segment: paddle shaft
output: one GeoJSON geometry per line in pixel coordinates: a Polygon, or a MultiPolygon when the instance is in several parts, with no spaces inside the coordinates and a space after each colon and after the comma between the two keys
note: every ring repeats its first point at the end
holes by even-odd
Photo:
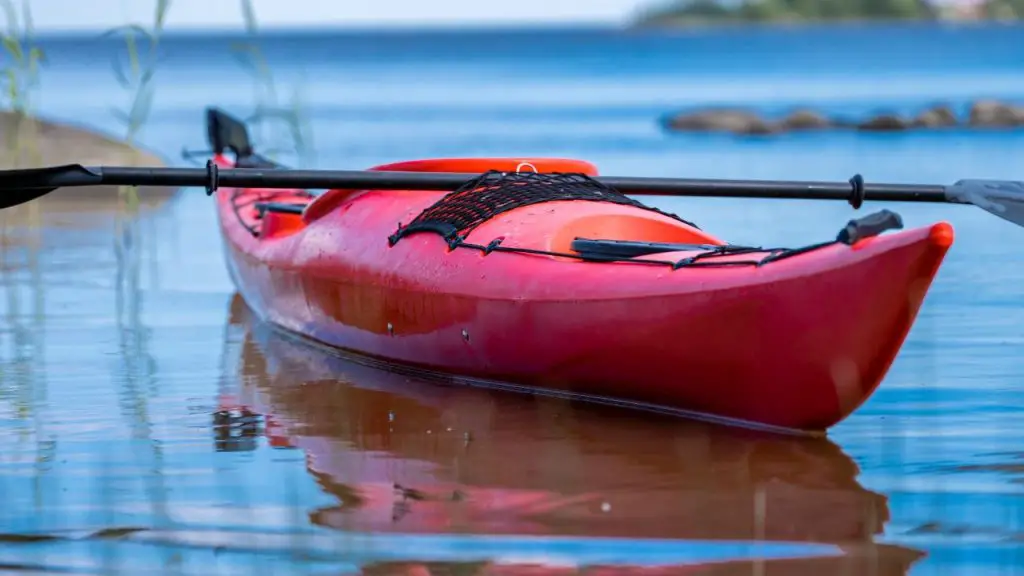
{"type": "MultiPolygon", "coordinates": [[[[323,189],[337,188],[356,189],[427,190],[451,191],[480,175],[473,173],[442,173],[420,172],[268,169],[242,168],[221,168],[214,171],[208,168],[85,167],[72,165],[59,167],[0,172],[0,189],[51,189],[74,186],[115,185],[181,187],[225,187],[323,189]]],[[[744,198],[767,198],[851,200],[855,186],[847,182],[779,181],[636,177],[595,177],[594,179],[623,193],[666,196],[698,196],[744,198]]],[[[950,202],[943,185],[891,184],[863,184],[863,200],[920,202],[950,202]]]]}

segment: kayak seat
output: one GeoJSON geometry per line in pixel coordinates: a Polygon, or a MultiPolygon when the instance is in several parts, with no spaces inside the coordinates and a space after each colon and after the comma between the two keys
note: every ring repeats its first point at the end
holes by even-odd
{"type": "Polygon", "coordinates": [[[259,234],[261,238],[265,239],[287,235],[298,231],[304,228],[305,224],[302,217],[303,204],[266,202],[268,203],[256,203],[257,217],[260,221],[259,228],[259,234]]]}

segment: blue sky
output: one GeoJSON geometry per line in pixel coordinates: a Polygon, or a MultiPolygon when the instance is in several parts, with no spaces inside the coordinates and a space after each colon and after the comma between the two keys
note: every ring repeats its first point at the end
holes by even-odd
{"type": "MultiPolygon", "coordinates": [[[[477,0],[253,0],[259,20],[264,27],[289,26],[362,26],[373,25],[396,26],[415,24],[503,23],[580,21],[610,23],[622,22],[643,5],[653,4],[648,0],[517,0],[513,1],[477,0]]],[[[30,0],[36,30],[100,30],[130,22],[146,23],[151,22],[156,0],[30,0]]],[[[240,0],[171,0],[168,28],[225,27],[242,27],[240,0]]]]}

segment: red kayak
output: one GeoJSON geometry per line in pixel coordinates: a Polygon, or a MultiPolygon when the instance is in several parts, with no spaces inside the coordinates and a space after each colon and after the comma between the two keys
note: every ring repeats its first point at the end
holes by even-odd
{"type": "MultiPolygon", "coordinates": [[[[874,392],[897,354],[954,236],[948,222],[883,234],[887,228],[903,228],[897,216],[888,212],[852,222],[837,238],[788,250],[730,245],[677,216],[647,206],[594,181],[597,169],[585,161],[541,158],[426,159],[378,166],[371,170],[469,172],[482,176],[454,192],[403,190],[330,190],[317,196],[305,190],[221,189],[216,200],[229,270],[241,296],[262,320],[329,346],[391,362],[534,393],[569,395],[601,402],[675,411],[704,418],[807,431],[823,431],[845,418],[874,392]]],[[[209,136],[218,166],[272,169],[275,165],[254,153],[243,130],[224,130],[234,119],[211,111],[209,136]]]]}

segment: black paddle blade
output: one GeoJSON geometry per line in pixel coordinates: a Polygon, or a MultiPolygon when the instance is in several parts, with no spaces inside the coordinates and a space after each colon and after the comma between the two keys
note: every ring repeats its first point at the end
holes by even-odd
{"type": "Polygon", "coordinates": [[[972,204],[1019,226],[1024,226],[1024,182],[1016,181],[973,179],[965,179],[946,187],[945,194],[950,202],[972,204]]]}
{"type": "Polygon", "coordinates": [[[0,210],[27,203],[51,192],[57,188],[38,188],[34,189],[21,189],[5,190],[0,197],[0,210]]]}
{"type": "Polygon", "coordinates": [[[0,171],[0,209],[8,208],[34,200],[63,186],[78,186],[99,185],[103,183],[102,173],[95,169],[89,169],[77,164],[50,167],[8,170],[0,171]]]}

